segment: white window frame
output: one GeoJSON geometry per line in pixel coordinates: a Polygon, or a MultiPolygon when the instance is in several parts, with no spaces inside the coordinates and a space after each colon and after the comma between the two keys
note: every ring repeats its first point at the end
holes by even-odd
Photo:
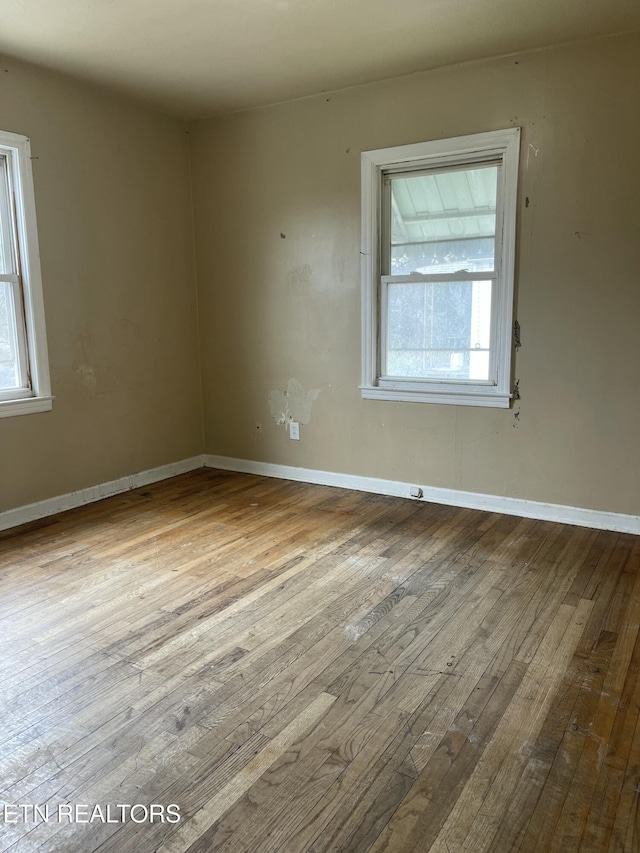
{"type": "MultiPolygon", "coordinates": [[[[362,276],[362,373],[361,396],[366,399],[497,407],[507,408],[510,404],[511,365],[518,167],[520,142],[520,128],[509,129],[363,152],[361,156],[362,218],[361,270],[362,276]],[[384,178],[387,174],[479,164],[489,161],[500,161],[500,173],[497,193],[495,278],[493,282],[491,328],[491,374],[489,382],[466,380],[385,380],[381,375],[384,317],[385,283],[381,274],[385,234],[383,219],[384,178]]],[[[411,276],[426,281],[438,279],[456,281],[473,279],[473,273],[411,276]]],[[[393,276],[394,281],[403,282],[403,277],[393,276]]]]}
{"type": "Polygon", "coordinates": [[[50,410],[52,405],[40,263],[29,137],[0,130],[0,155],[6,158],[9,188],[13,210],[3,211],[1,216],[10,218],[9,230],[15,239],[14,253],[17,259],[17,269],[11,273],[0,273],[0,281],[9,283],[13,286],[15,310],[15,318],[20,358],[21,388],[0,390],[0,418],[50,410]]]}

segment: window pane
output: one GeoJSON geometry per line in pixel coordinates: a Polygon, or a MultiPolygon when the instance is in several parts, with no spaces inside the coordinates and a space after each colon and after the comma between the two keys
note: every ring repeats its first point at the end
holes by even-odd
{"type": "Polygon", "coordinates": [[[493,164],[431,173],[391,177],[391,226],[390,275],[407,275],[413,272],[423,273],[488,270],[494,269],[498,165],[493,164]]]}
{"type": "Polygon", "coordinates": [[[491,281],[472,282],[439,282],[391,283],[387,285],[387,376],[426,379],[488,380],[491,312],[491,281]]]}
{"type": "Polygon", "coordinates": [[[0,273],[15,273],[15,264],[13,256],[13,219],[9,193],[7,157],[0,155],[0,273]]]}
{"type": "Polygon", "coordinates": [[[19,387],[19,376],[14,315],[13,297],[11,285],[0,282],[0,391],[19,387]]]}

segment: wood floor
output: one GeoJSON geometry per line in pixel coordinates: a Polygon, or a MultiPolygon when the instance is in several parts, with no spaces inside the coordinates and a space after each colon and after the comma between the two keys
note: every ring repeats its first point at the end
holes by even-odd
{"type": "Polygon", "coordinates": [[[0,805],[39,806],[41,813],[8,811],[0,828],[0,850],[99,853],[256,853],[524,851],[640,851],[640,641],[640,537],[223,472],[202,470],[50,519],[0,538],[1,653],[0,805]],[[47,804],[54,816],[60,804],[103,809],[91,823],[42,818],[47,804]],[[140,805],[124,822],[103,822],[106,806],[140,805]],[[180,822],[145,819],[147,810],[178,805],[180,822]]]}

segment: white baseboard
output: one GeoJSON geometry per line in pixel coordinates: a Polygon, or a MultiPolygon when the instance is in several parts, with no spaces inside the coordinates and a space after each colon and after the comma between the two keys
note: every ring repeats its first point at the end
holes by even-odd
{"type": "MultiPolygon", "coordinates": [[[[4,530],[197,469],[203,466],[302,482],[339,487],[383,495],[410,498],[410,487],[418,484],[290,466],[205,454],[165,465],[84,489],[0,513],[0,530],[4,530]]],[[[640,516],[623,514],[555,504],[421,485],[422,496],[419,500],[582,526],[640,535],[640,516]]]]}
{"type": "Polygon", "coordinates": [[[202,454],[187,459],[161,466],[94,486],[6,511],[0,513],[0,531],[99,500],[203,467],[205,463],[202,454]]]}
{"type": "MultiPolygon", "coordinates": [[[[429,486],[420,486],[423,494],[419,500],[507,514],[580,526],[636,534],[640,534],[640,516],[593,510],[584,508],[429,486]]],[[[207,454],[203,457],[207,467],[216,468],[302,482],[333,486],[385,495],[410,498],[410,486],[419,484],[295,467],[207,454]]]]}

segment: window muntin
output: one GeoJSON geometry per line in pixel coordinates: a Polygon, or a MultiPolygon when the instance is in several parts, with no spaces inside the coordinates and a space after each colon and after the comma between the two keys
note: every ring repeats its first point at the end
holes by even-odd
{"type": "Polygon", "coordinates": [[[0,417],[50,409],[51,402],[38,247],[31,169],[29,140],[24,136],[0,131],[0,417]]]}
{"type": "Polygon", "coordinates": [[[363,370],[362,395],[366,398],[399,399],[497,406],[509,406],[511,328],[515,245],[515,214],[519,129],[495,132],[363,153],[363,370]]]}

